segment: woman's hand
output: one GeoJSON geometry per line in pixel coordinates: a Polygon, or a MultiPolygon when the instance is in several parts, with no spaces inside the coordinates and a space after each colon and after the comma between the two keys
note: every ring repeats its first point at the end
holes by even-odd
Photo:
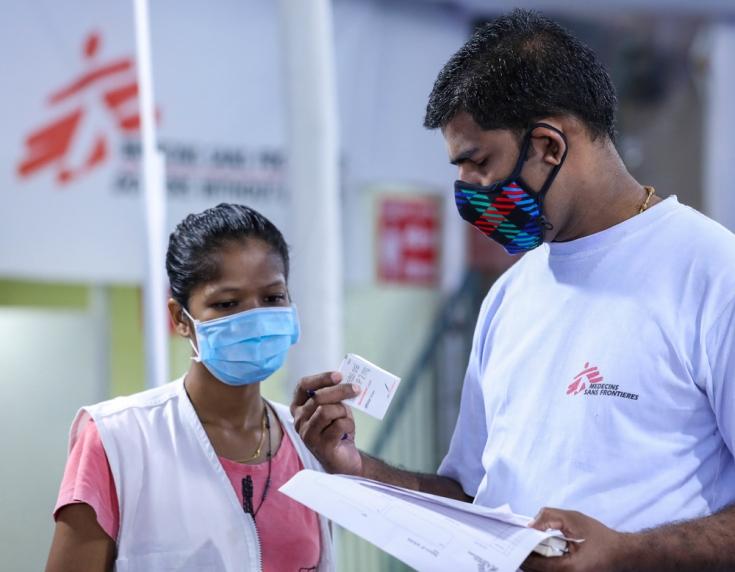
{"type": "Polygon", "coordinates": [[[363,466],[361,454],[354,444],[355,424],[351,409],[342,403],[343,400],[359,395],[359,389],[350,384],[340,384],[342,377],[339,372],[327,372],[318,375],[302,378],[297,386],[291,406],[295,427],[303,441],[328,472],[362,476],[363,466]]]}

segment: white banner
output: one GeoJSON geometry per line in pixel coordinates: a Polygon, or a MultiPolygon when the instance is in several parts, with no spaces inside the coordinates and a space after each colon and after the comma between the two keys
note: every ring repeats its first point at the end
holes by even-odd
{"type": "MultiPolygon", "coordinates": [[[[138,127],[132,0],[109,1],[77,0],[9,0],[0,23],[0,73],[6,84],[0,109],[0,276],[58,281],[141,282],[144,270],[144,222],[138,188],[140,147],[138,127]]],[[[169,231],[183,217],[223,201],[243,202],[270,216],[289,238],[291,231],[284,170],[285,116],[280,30],[276,3],[269,0],[221,0],[215,3],[187,0],[150,1],[153,62],[159,140],[166,154],[169,231]]],[[[463,42],[469,29],[465,14],[431,3],[405,4],[343,0],[335,4],[335,36],[341,148],[345,252],[353,263],[345,268],[349,280],[362,279],[357,269],[371,265],[366,245],[374,240],[370,231],[356,233],[369,214],[361,206],[359,190],[386,183],[433,189],[450,198],[454,170],[448,163],[441,135],[421,127],[426,100],[439,68],[463,42]]],[[[455,252],[462,252],[462,220],[447,208],[446,236],[455,252]]],[[[301,255],[299,244],[292,244],[294,257],[301,255]]],[[[299,182],[294,192],[309,192],[299,182]]],[[[458,255],[444,261],[462,261],[458,255]]]]}
{"type": "MultiPolygon", "coordinates": [[[[139,282],[144,272],[144,223],[139,184],[140,144],[132,2],[45,2],[29,0],[13,2],[12,14],[0,22],[0,69],[10,89],[5,89],[0,150],[0,275],[48,280],[107,282],[139,282]]],[[[187,214],[227,200],[252,205],[282,226],[286,207],[280,79],[276,12],[270,2],[244,3],[232,0],[213,4],[169,1],[151,2],[152,45],[159,141],[166,155],[169,230],[187,214]]]]}

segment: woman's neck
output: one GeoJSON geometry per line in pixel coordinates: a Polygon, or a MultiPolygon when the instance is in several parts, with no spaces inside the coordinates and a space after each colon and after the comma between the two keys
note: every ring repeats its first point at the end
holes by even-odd
{"type": "Polygon", "coordinates": [[[246,430],[255,429],[260,426],[263,413],[263,403],[260,393],[260,383],[255,383],[242,386],[231,386],[219,381],[200,362],[194,362],[185,377],[184,384],[188,395],[200,420],[203,425],[216,426],[227,429],[235,429],[246,430]]]}

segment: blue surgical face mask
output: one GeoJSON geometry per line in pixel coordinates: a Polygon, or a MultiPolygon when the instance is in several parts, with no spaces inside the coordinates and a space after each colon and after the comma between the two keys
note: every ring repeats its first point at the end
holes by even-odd
{"type": "Polygon", "coordinates": [[[218,379],[227,385],[240,386],[262,381],[282,367],[289,348],[298,341],[300,333],[298,317],[295,306],[258,308],[203,322],[196,320],[184,309],[185,314],[194,322],[197,345],[192,344],[196,355],[193,359],[201,363],[218,379]]]}

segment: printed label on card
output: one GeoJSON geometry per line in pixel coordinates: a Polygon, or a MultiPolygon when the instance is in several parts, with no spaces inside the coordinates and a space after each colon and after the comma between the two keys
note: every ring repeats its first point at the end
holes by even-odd
{"type": "Polygon", "coordinates": [[[347,354],[338,370],[343,375],[343,383],[351,383],[360,386],[362,392],[357,396],[343,402],[378,419],[382,420],[395,394],[401,379],[356,354],[347,354]]]}

